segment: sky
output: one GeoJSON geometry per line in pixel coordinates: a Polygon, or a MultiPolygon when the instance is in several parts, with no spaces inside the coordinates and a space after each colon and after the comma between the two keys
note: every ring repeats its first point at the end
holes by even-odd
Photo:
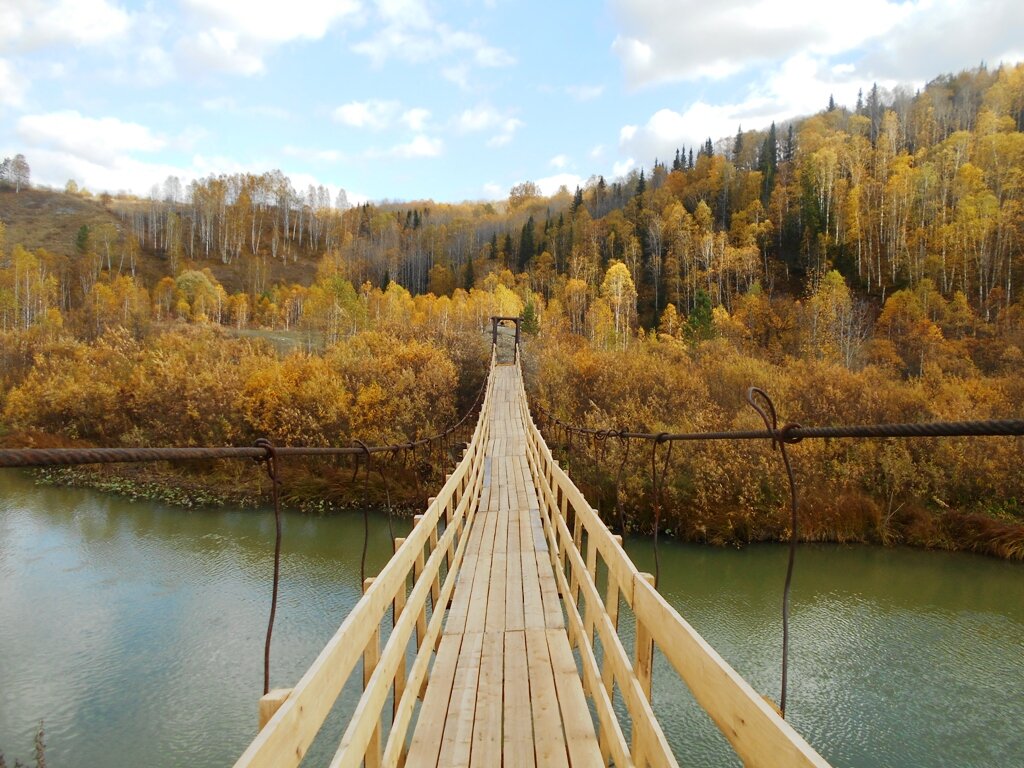
{"type": "Polygon", "coordinates": [[[506,198],[512,185],[532,180],[548,195],[564,184],[571,190],[596,173],[610,179],[673,157],[675,150],[820,111],[830,98],[852,107],[859,89],[918,87],[939,74],[1024,60],[1024,4],[1017,0],[590,0],[213,0],[0,0],[0,156],[26,155],[34,183],[62,187],[70,179],[93,191],[146,193],[172,175],[186,182],[213,174],[282,170],[302,192],[311,184],[346,190],[350,202],[431,199],[444,202],[506,198]]]}

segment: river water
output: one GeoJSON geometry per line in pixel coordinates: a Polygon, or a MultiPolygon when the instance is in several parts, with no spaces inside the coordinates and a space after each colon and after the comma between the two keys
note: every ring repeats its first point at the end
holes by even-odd
{"type": "MultiPolygon", "coordinates": [[[[270,587],[273,517],[266,511],[221,509],[188,511],[76,489],[38,487],[21,474],[0,471],[0,747],[9,762],[30,760],[36,727],[44,719],[49,766],[219,766],[230,764],[254,735],[256,702],[262,689],[262,649],[270,587]]],[[[1024,566],[970,555],[859,547],[803,546],[799,552],[793,593],[789,721],[836,766],[1024,766],[1024,566]]],[[[661,590],[706,639],[758,690],[778,698],[780,630],[779,607],[786,552],[782,546],[757,546],[738,551],[663,544],[661,590]]],[[[357,513],[323,517],[286,514],[280,603],[273,646],[272,685],[288,686],[297,681],[357,599],[363,519],[357,513]]],[[[683,765],[736,765],[722,739],[662,659],[655,664],[655,709],[683,765]]],[[[388,525],[373,516],[367,573],[377,572],[390,553],[388,525]]],[[[359,688],[350,685],[327,728],[337,734],[359,688]]],[[[654,569],[649,543],[634,539],[627,545],[640,568],[654,569]]],[[[403,535],[409,524],[395,520],[395,535],[403,535]]]]}

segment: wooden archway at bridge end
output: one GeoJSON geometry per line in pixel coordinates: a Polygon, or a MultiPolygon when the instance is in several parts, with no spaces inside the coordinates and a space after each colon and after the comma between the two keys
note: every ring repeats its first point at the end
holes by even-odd
{"type": "Polygon", "coordinates": [[[498,327],[501,322],[508,321],[515,323],[515,346],[517,350],[520,344],[522,317],[512,317],[492,316],[492,343],[497,346],[498,334],[498,327]]]}

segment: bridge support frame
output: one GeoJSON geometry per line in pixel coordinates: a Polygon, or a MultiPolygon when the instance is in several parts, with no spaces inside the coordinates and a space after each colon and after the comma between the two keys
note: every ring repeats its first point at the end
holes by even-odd
{"type": "Polygon", "coordinates": [[[521,327],[522,317],[512,317],[492,316],[492,344],[496,346],[498,337],[498,327],[501,322],[506,321],[514,322],[515,326],[515,347],[517,354],[520,345],[521,335],[521,327]]]}

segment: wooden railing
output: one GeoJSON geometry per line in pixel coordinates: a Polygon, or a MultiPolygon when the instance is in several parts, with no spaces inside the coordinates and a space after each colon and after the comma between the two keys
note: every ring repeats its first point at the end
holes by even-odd
{"type": "Polygon", "coordinates": [[[431,657],[440,640],[445,608],[450,600],[480,495],[491,410],[492,375],[486,391],[476,429],[463,458],[435,498],[431,499],[424,514],[414,518],[415,524],[407,539],[395,539],[395,553],[379,574],[364,581],[364,594],[294,689],[274,689],[259,701],[260,732],[238,760],[236,766],[296,767],[302,760],[347,681],[362,659],[364,689],[330,765],[340,767],[399,765],[404,759],[408,732],[417,701],[426,687],[431,657]],[[412,665],[408,665],[408,648],[415,631],[416,653],[412,665]],[[382,627],[391,631],[382,650],[381,646],[382,627]],[[393,693],[393,710],[384,712],[389,693],[393,693]]]}
{"type": "Polygon", "coordinates": [[[621,537],[613,535],[552,455],[530,415],[524,391],[519,401],[527,431],[527,455],[540,501],[542,519],[557,580],[567,615],[570,640],[580,652],[584,689],[594,704],[603,756],[618,766],[678,766],[651,704],[654,651],[658,648],[746,765],[766,768],[829,765],[750,685],[734,671],[655,589],[652,575],[640,572],[622,548],[621,537]],[[620,603],[635,616],[635,651],[631,660],[619,635],[620,603]],[[624,703],[633,735],[629,744],[613,704],[616,689],[624,703]]]}

